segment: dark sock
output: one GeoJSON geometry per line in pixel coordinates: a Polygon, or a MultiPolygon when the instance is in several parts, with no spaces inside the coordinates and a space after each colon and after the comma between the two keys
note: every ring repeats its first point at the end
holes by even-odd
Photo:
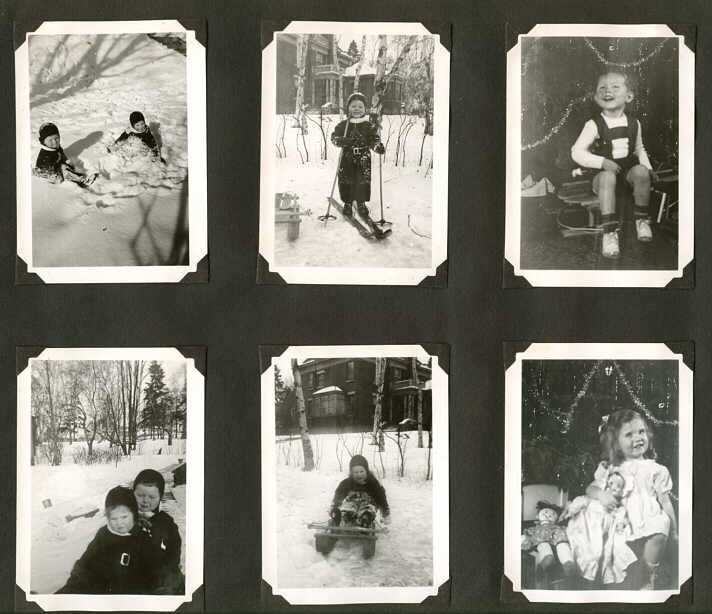
{"type": "Polygon", "coordinates": [[[601,226],[604,232],[612,232],[618,230],[618,221],[615,212],[611,214],[602,214],[601,218],[602,222],[601,226]]]}
{"type": "Polygon", "coordinates": [[[634,217],[637,219],[644,219],[649,217],[648,208],[647,206],[643,207],[640,207],[636,205],[634,208],[634,217]]]}

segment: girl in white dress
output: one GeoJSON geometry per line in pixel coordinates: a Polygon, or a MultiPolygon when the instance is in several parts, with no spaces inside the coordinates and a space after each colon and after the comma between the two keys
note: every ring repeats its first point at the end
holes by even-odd
{"type": "Polygon", "coordinates": [[[626,588],[645,589],[668,587],[655,586],[655,578],[661,576],[659,568],[669,539],[677,540],[677,522],[670,495],[673,485],[669,471],[666,467],[656,462],[652,431],[643,416],[635,410],[626,409],[614,412],[605,422],[601,431],[601,444],[604,458],[596,470],[593,481],[586,490],[586,495],[599,501],[604,508],[611,511],[617,507],[618,501],[606,487],[610,474],[617,472],[625,478],[627,494],[624,503],[630,528],[629,545],[640,558],[627,569],[627,576],[638,578],[634,584],[626,581],[626,588]]]}

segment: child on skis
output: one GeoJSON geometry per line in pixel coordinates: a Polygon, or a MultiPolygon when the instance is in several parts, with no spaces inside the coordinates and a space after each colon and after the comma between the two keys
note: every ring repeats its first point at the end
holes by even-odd
{"type": "Polygon", "coordinates": [[[118,486],[109,491],[105,500],[106,525],[100,528],[86,550],[74,565],[67,583],[57,593],[68,594],[151,594],[157,585],[155,572],[156,568],[155,549],[151,547],[149,536],[138,525],[138,507],[133,492],[129,488],[118,486]]]}
{"type": "Polygon", "coordinates": [[[158,585],[157,593],[164,594],[184,594],[184,576],[180,568],[181,547],[182,543],[178,527],[171,516],[166,512],[160,509],[160,502],[165,490],[165,480],[159,472],[152,469],[145,469],[138,473],[134,481],[134,494],[138,507],[139,523],[149,536],[156,558],[156,573],[158,585]]]}
{"type": "Polygon", "coordinates": [[[338,184],[340,197],[344,204],[344,214],[349,216],[353,214],[353,205],[357,206],[358,214],[370,221],[368,208],[365,203],[371,200],[371,150],[380,155],[385,154],[385,149],[378,133],[377,127],[371,122],[366,114],[366,97],[359,92],[353,92],[347,100],[347,119],[337,124],[331,136],[331,140],[334,145],[343,149],[338,170],[338,184]]]}
{"type": "Polygon", "coordinates": [[[35,176],[46,179],[52,183],[60,183],[67,179],[84,187],[92,184],[97,175],[86,175],[77,171],[70,163],[60,144],[60,134],[57,126],[52,123],[45,123],[40,126],[39,133],[39,140],[41,144],[41,149],[38,155],[34,171],[35,176]]]}
{"type": "Polygon", "coordinates": [[[143,114],[139,111],[133,111],[129,117],[130,129],[123,132],[114,142],[114,146],[122,146],[122,144],[135,144],[142,143],[150,154],[155,158],[159,158],[163,161],[160,155],[160,149],[151,131],[146,122],[143,114]]]}
{"type": "Polygon", "coordinates": [[[374,475],[370,472],[367,460],[362,455],[356,455],[351,458],[349,465],[349,476],[340,483],[335,491],[330,510],[331,524],[337,526],[342,523],[369,528],[373,526],[377,510],[380,510],[384,521],[389,518],[390,511],[385,490],[374,475]]]}
{"type": "Polygon", "coordinates": [[[599,171],[593,179],[592,190],[599,196],[603,230],[602,255],[607,258],[618,258],[620,254],[618,235],[619,226],[616,213],[617,187],[624,182],[632,188],[633,192],[636,232],[638,241],[652,241],[652,229],[648,211],[650,196],[651,184],[656,178],[644,146],[640,121],[624,111],[635,96],[628,77],[618,70],[610,70],[599,76],[594,97],[601,112],[587,121],[571,150],[572,159],[582,167],[599,171]]]}

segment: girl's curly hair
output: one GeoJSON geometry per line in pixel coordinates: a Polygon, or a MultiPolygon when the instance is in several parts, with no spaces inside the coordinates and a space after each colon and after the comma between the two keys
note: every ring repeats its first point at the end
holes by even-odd
{"type": "Polygon", "coordinates": [[[626,424],[635,419],[640,419],[645,425],[648,437],[648,449],[645,454],[646,458],[657,459],[657,454],[654,447],[654,435],[650,425],[644,415],[635,410],[629,409],[622,409],[614,412],[604,420],[600,433],[601,455],[602,460],[613,466],[618,465],[625,459],[618,443],[618,438],[621,428],[626,424]]]}

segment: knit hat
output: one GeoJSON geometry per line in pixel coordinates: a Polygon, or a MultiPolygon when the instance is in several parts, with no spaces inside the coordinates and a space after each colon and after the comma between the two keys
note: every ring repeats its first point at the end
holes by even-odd
{"type": "Polygon", "coordinates": [[[145,121],[144,115],[139,111],[135,111],[130,114],[129,121],[130,119],[130,124],[133,128],[133,126],[140,121],[145,121]]]}
{"type": "Polygon", "coordinates": [[[55,135],[59,136],[59,131],[56,125],[52,123],[45,123],[40,126],[39,133],[39,139],[40,143],[44,144],[45,139],[50,136],[55,135]]]}
{"type": "Polygon", "coordinates": [[[368,473],[369,469],[369,465],[365,457],[361,455],[355,455],[350,459],[349,466],[349,470],[352,470],[354,467],[359,466],[363,467],[368,473]]]}
{"type": "Polygon", "coordinates": [[[364,107],[368,107],[367,102],[365,95],[360,92],[354,92],[348,97],[346,105],[346,109],[348,109],[351,103],[355,100],[360,100],[364,105],[364,107]]]}
{"type": "Polygon", "coordinates": [[[157,487],[161,497],[163,497],[165,486],[165,480],[159,472],[153,469],[146,469],[139,472],[134,481],[133,488],[135,489],[140,484],[149,485],[153,485],[157,487]]]}
{"type": "Polygon", "coordinates": [[[105,501],[105,510],[108,511],[119,506],[125,506],[131,510],[135,519],[138,518],[138,506],[132,490],[122,486],[118,486],[111,489],[107,494],[105,501]]]}

